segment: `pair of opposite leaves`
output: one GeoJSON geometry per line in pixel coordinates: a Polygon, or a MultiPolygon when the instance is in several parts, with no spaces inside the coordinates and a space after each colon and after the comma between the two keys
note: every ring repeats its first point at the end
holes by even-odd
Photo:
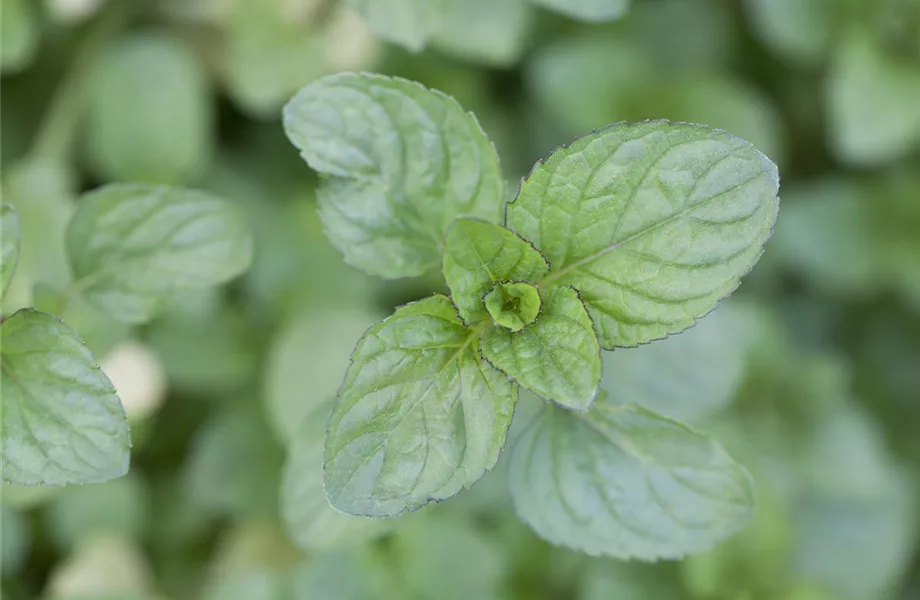
{"type": "Polygon", "coordinates": [[[497,460],[513,415],[518,383],[568,411],[549,405],[524,435],[512,461],[512,493],[521,516],[545,538],[594,553],[651,558],[697,552],[735,531],[746,517],[753,496],[746,473],[709,437],[639,407],[594,400],[600,377],[600,348],[633,347],[686,329],[732,291],[757,260],[776,220],[778,176],[774,164],[747,143],[726,133],[697,125],[654,122],[615,126],[584,136],[536,165],[515,199],[505,206],[505,188],[495,150],[475,120],[451,98],[408,81],[367,74],[339,74],[309,84],[285,107],[285,132],[311,167],[325,176],[317,197],[327,234],[351,265],[384,277],[414,276],[440,264],[450,291],[403,307],[368,331],[358,343],[328,424],[324,464],[326,494],[333,506],[352,515],[392,516],[453,495],[478,480],[497,460]]]}
{"type": "MultiPolygon", "coordinates": [[[[84,301],[114,320],[133,325],[148,321],[179,292],[222,284],[246,270],[251,261],[252,241],[244,216],[231,203],[204,192],[147,184],[113,184],[82,195],[66,231],[66,248],[74,280],[67,290],[42,292],[61,308],[77,290],[84,301]]],[[[0,471],[3,481],[23,485],[57,485],[100,482],[125,475],[129,464],[130,436],[127,414],[111,384],[83,340],[57,316],[32,308],[23,308],[0,323],[0,359],[3,408],[0,414],[0,471]]],[[[2,248],[0,255],[0,300],[4,297],[20,261],[20,221],[14,208],[1,204],[2,248]]],[[[35,199],[26,195],[18,200],[27,203],[35,199]]]]}

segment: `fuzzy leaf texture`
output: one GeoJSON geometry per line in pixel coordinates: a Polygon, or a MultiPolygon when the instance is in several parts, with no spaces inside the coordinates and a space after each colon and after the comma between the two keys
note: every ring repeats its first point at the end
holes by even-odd
{"type": "Polygon", "coordinates": [[[55,485],[98,482],[120,477],[128,471],[130,440],[127,417],[112,385],[78,335],[56,317],[33,309],[22,309],[4,321],[0,329],[3,403],[0,412],[0,439],[2,443],[2,481],[25,485],[55,485]]]}
{"type": "Polygon", "coordinates": [[[601,375],[600,348],[588,314],[576,291],[570,288],[561,287],[544,292],[544,308],[534,324],[517,333],[500,327],[491,328],[482,335],[480,346],[483,357],[518,383],[542,397],[570,409],[583,410],[589,407],[596,395],[601,375]]]}
{"type": "Polygon", "coordinates": [[[602,22],[614,20],[623,17],[629,9],[630,0],[530,0],[534,4],[576,20],[591,22],[602,22]]]}
{"type": "Polygon", "coordinates": [[[476,324],[488,316],[483,299],[496,283],[504,281],[538,281],[549,271],[549,266],[543,257],[533,246],[510,231],[498,225],[477,219],[459,218],[453,222],[447,230],[442,269],[453,300],[463,321],[469,325],[476,324]]]}
{"type": "Polygon", "coordinates": [[[778,205],[778,175],[775,165],[748,143],[725,132],[698,125],[655,121],[632,124],[618,124],[576,140],[536,165],[522,185],[519,195],[507,208],[506,225],[538,248],[553,267],[541,286],[568,285],[578,290],[590,313],[603,348],[630,347],[682,331],[714,308],[720,299],[730,294],[759,258],[775,222],[778,205]]]}
{"type": "Polygon", "coordinates": [[[20,229],[18,215],[11,205],[1,204],[0,209],[0,301],[3,298],[17,266],[20,250],[20,229]]]}
{"type": "Polygon", "coordinates": [[[242,212],[229,203],[206,192],[145,184],[114,184],[83,195],[66,234],[66,243],[76,284],[88,302],[119,320],[130,323],[140,323],[149,320],[180,291],[215,286],[236,277],[248,268],[252,255],[252,239],[242,212]]]}
{"type": "Polygon", "coordinates": [[[392,516],[418,508],[432,500],[442,500],[471,485],[495,464],[504,442],[518,393],[514,384],[480,358],[476,345],[477,331],[464,328],[449,298],[438,295],[401,307],[393,315],[372,327],[358,343],[328,425],[324,463],[326,495],[332,505],[343,512],[371,516],[392,516]]]}
{"type": "Polygon", "coordinates": [[[453,98],[405,80],[370,74],[344,73],[325,77],[304,87],[285,107],[283,122],[288,137],[311,167],[326,177],[318,191],[319,212],[327,235],[348,263],[371,274],[389,278],[418,276],[439,265],[445,229],[459,215],[475,216],[491,222],[499,222],[504,201],[504,185],[496,151],[474,117],[463,110],[453,98]]]}
{"type": "Polygon", "coordinates": [[[589,412],[578,414],[548,405],[515,445],[510,467],[511,494],[518,513],[543,539],[594,555],[606,555],[623,559],[673,559],[706,550],[738,531],[748,520],[755,500],[750,476],[711,437],[634,405],[614,405],[599,401],[589,412]]]}

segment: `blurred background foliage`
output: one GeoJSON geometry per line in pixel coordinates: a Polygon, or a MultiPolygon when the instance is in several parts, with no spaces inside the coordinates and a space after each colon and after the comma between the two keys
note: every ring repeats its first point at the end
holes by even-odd
{"type": "MultiPolygon", "coordinates": [[[[21,262],[5,312],[30,304],[62,315],[87,341],[116,385],[131,417],[134,444],[131,474],[109,483],[64,489],[2,486],[2,587],[4,599],[275,599],[880,600],[920,600],[917,479],[920,469],[920,3],[916,0],[451,0],[439,3],[420,0],[2,0],[2,194],[20,213],[24,236],[21,262]],[[349,523],[326,515],[319,474],[325,417],[357,336],[395,306],[444,288],[439,276],[381,283],[347,267],[325,239],[313,207],[315,178],[286,141],[279,123],[279,108],[299,87],[321,75],[342,70],[370,70],[407,77],[451,94],[476,114],[497,145],[509,180],[521,178],[536,159],[574,136],[616,121],[664,118],[713,124],[749,140],[779,163],[782,179],[780,220],[761,262],[733,297],[696,328],[660,344],[604,355],[606,392],[692,422],[718,436],[756,477],[760,502],[754,519],[742,533],[713,551],[678,563],[638,564],[588,557],[546,545],[514,516],[505,487],[504,465],[452,501],[349,535],[349,523]],[[215,191],[245,207],[258,241],[252,270],[228,289],[186,296],[148,326],[129,329],[78,303],[62,304],[59,291],[69,280],[61,236],[79,191],[121,180],[191,185],[215,191]]],[[[524,396],[513,429],[519,432],[538,401],[524,396]]]]}

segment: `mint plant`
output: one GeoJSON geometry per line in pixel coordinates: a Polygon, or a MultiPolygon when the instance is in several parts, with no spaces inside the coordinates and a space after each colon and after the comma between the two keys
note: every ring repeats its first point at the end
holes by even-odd
{"type": "MultiPolygon", "coordinates": [[[[83,195],[66,231],[66,246],[73,275],[72,284],[54,294],[58,313],[75,294],[110,317],[130,325],[149,321],[180,291],[218,285],[242,273],[251,262],[252,244],[243,215],[225,201],[205,192],[144,184],[113,184],[83,195]]],[[[3,482],[25,485],[57,485],[106,481],[128,472],[130,443],[128,418],[115,390],[82,339],[55,315],[28,307],[3,318],[0,328],[3,402],[0,417],[3,482]]],[[[6,292],[17,265],[20,240],[18,218],[13,208],[2,204],[2,261],[0,265],[0,293],[6,292]]]]}
{"type": "MultiPolygon", "coordinates": [[[[710,436],[624,399],[599,396],[603,350],[635,347],[684,331],[731,293],[758,259],[773,228],[778,207],[776,166],[748,143],[725,132],[698,125],[657,121],[614,125],[575,140],[536,165],[509,203],[496,152],[477,121],[450,97],[405,80],[372,74],[346,73],[323,78],[303,88],[284,109],[284,130],[310,167],[322,174],[317,203],[328,237],[351,265],[385,278],[418,276],[439,265],[451,296],[437,295],[403,306],[368,330],[358,342],[328,421],[323,466],[326,497],[335,509],[355,515],[391,517],[449,497],[472,485],[496,464],[506,439],[521,386],[546,400],[517,442],[510,461],[511,492],[519,515],[544,539],[589,553],[639,559],[673,558],[705,550],[742,528],[755,501],[751,477],[710,436]]],[[[301,436],[316,436],[309,425],[301,436]]]]}

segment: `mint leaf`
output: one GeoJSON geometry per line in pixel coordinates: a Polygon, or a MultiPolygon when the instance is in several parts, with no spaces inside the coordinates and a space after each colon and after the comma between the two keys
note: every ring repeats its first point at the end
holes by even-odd
{"type": "Polygon", "coordinates": [[[601,401],[584,415],[548,406],[515,445],[510,466],[511,493],[519,515],[537,534],[553,543],[592,554],[648,560],[677,558],[706,550],[740,530],[750,515],[754,499],[750,477],[711,437],[633,405],[612,406],[601,401]]]}
{"type": "Polygon", "coordinates": [[[441,25],[431,42],[434,48],[453,57],[497,67],[513,67],[527,49],[535,12],[527,0],[448,0],[442,7],[441,25]]]}
{"type": "Polygon", "coordinates": [[[345,512],[370,516],[392,516],[419,508],[431,500],[442,500],[473,484],[495,464],[511,419],[516,398],[516,387],[500,373],[482,361],[476,349],[477,330],[465,329],[448,298],[438,295],[404,306],[369,330],[359,342],[328,425],[325,455],[325,488],[330,504],[345,512]]]}
{"type": "Polygon", "coordinates": [[[442,269],[453,300],[462,319],[468,324],[475,324],[488,316],[482,299],[498,281],[537,281],[548,272],[549,266],[541,254],[529,243],[503,227],[479,219],[459,218],[453,222],[447,230],[442,269]]]}
{"type": "Polygon", "coordinates": [[[517,332],[534,322],[539,314],[542,307],[542,299],[536,287],[532,284],[521,282],[512,282],[508,283],[498,283],[482,298],[487,311],[496,325],[512,332],[517,332]]]}
{"type": "Polygon", "coordinates": [[[920,95],[920,66],[887,54],[868,36],[855,30],[845,37],[834,58],[828,75],[826,91],[830,124],[830,142],[837,155],[847,163],[860,166],[874,166],[886,163],[903,155],[920,143],[920,112],[917,108],[917,99],[920,95]]]}
{"type": "Polygon", "coordinates": [[[567,408],[582,410],[590,406],[596,394],[601,375],[600,351],[590,318],[576,291],[569,288],[559,287],[543,293],[543,310],[536,322],[519,332],[514,332],[498,327],[486,331],[481,338],[480,347],[483,357],[518,383],[544,398],[567,408]]]}
{"type": "Polygon", "coordinates": [[[355,544],[382,534],[389,530],[396,521],[363,518],[339,512],[330,506],[323,491],[323,451],[325,435],[325,426],[334,403],[330,400],[318,406],[305,417],[293,436],[284,471],[281,493],[281,509],[286,528],[292,539],[304,550],[321,550],[355,544]]]}
{"type": "Polygon", "coordinates": [[[584,136],[536,165],[507,211],[507,225],[542,251],[553,268],[540,285],[569,285],[578,290],[594,320],[602,348],[636,346],[686,329],[738,286],[741,277],[752,268],[772,230],[778,205],[778,175],[775,165],[746,142],[724,132],[697,125],[656,121],[618,125],[584,136]]]}
{"type": "Polygon", "coordinates": [[[730,305],[721,307],[698,322],[696,326],[676,336],[634,349],[602,353],[603,374],[601,384],[606,393],[607,401],[617,404],[636,404],[669,418],[685,421],[697,420],[712,414],[730,402],[740,383],[744,369],[747,344],[742,313],[732,311],[730,305]]]}
{"type": "Polygon", "coordinates": [[[792,61],[810,66],[819,64],[830,48],[833,35],[835,16],[833,12],[833,4],[823,0],[745,0],[744,5],[745,11],[754,33],[778,54],[792,61]]]}
{"type": "Polygon", "coordinates": [[[83,195],[66,234],[67,248],[77,286],[89,302],[117,319],[130,323],[149,321],[178,291],[209,287],[231,280],[249,267],[252,253],[252,239],[241,212],[224,200],[205,192],[144,184],[114,184],[83,195]]]}
{"type": "Polygon", "coordinates": [[[128,468],[130,441],[126,414],[112,386],[78,336],[55,316],[30,309],[22,309],[4,321],[0,327],[3,402],[0,411],[0,439],[2,443],[2,477],[5,482],[27,485],[56,485],[105,481],[125,474],[128,468]]]}
{"type": "Polygon", "coordinates": [[[18,215],[12,206],[5,204],[0,204],[0,302],[3,298],[17,266],[20,249],[20,231],[18,215]]]}
{"type": "Polygon", "coordinates": [[[534,4],[575,19],[590,22],[603,22],[617,19],[625,15],[630,5],[630,0],[529,0],[534,4]]]}
{"type": "Polygon", "coordinates": [[[211,158],[215,124],[207,74],[193,53],[181,40],[167,35],[144,33],[129,36],[110,46],[100,58],[87,98],[86,156],[90,164],[104,180],[138,181],[174,184],[187,183],[203,173],[211,158]]]}
{"type": "Polygon", "coordinates": [[[319,211],[330,240],[345,256],[346,262],[369,273],[389,278],[419,276],[439,264],[445,228],[461,213],[498,223],[504,202],[504,184],[495,150],[471,113],[466,113],[453,98],[408,81],[369,74],[346,73],[325,77],[303,88],[284,108],[284,126],[288,137],[311,167],[327,177],[318,191],[319,211]]]}
{"type": "Polygon", "coordinates": [[[374,33],[384,39],[414,52],[420,52],[430,39],[441,27],[443,4],[453,0],[346,0],[346,4],[360,14],[374,33]]]}
{"type": "Polygon", "coordinates": [[[39,36],[40,30],[34,3],[29,0],[3,0],[0,6],[3,16],[0,26],[0,68],[5,73],[19,71],[25,68],[31,63],[39,44],[39,36]]]}

